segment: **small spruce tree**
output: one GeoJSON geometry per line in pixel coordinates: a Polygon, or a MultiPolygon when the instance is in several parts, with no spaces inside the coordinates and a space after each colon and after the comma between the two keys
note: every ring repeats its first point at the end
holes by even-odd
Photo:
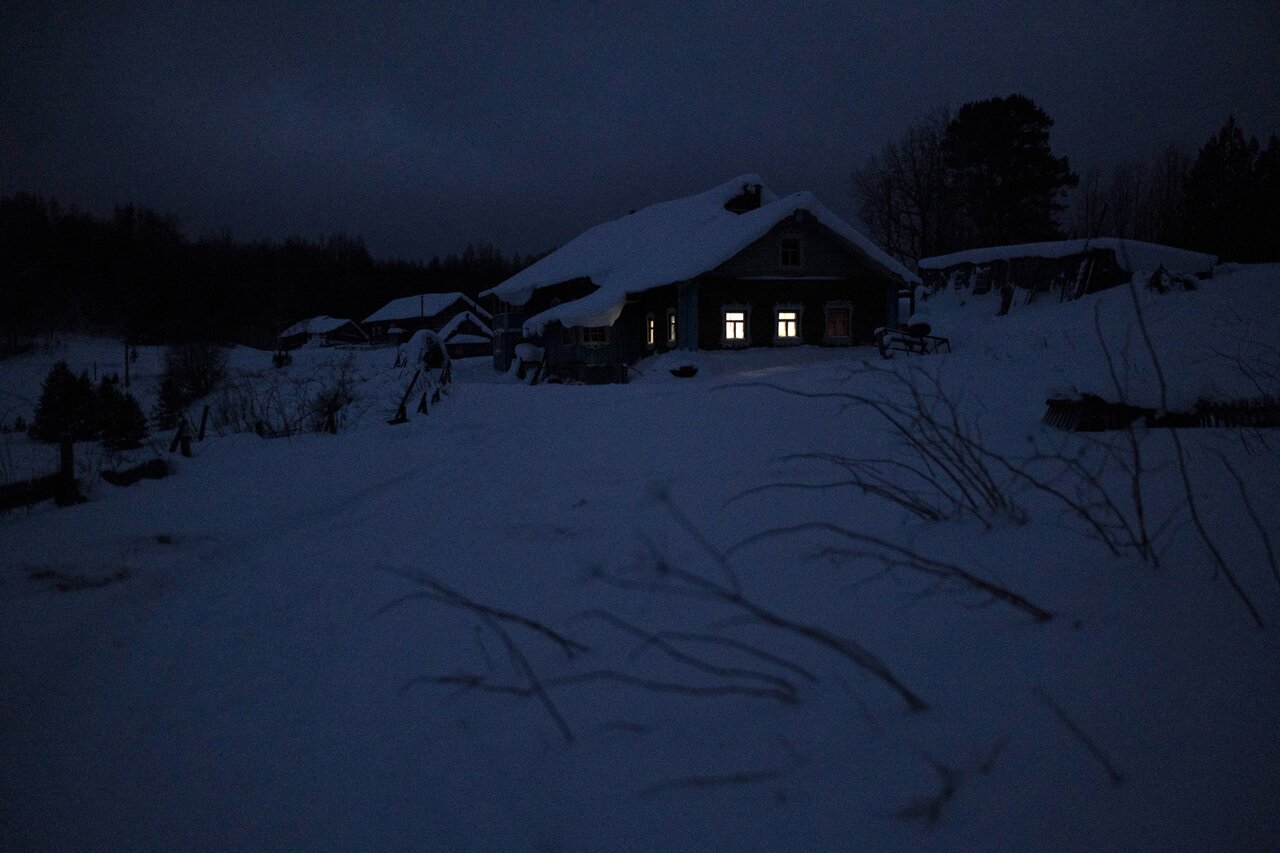
{"type": "Polygon", "coordinates": [[[176,379],[170,376],[165,376],[160,383],[156,405],[153,414],[156,424],[162,429],[174,429],[182,418],[189,399],[182,392],[176,379]]]}
{"type": "Polygon", "coordinates": [[[99,387],[97,403],[98,424],[102,441],[105,447],[112,450],[132,449],[138,447],[147,433],[146,419],[136,399],[130,394],[121,394],[114,383],[104,378],[99,387]]]}
{"type": "Polygon", "coordinates": [[[45,378],[35,418],[29,432],[33,439],[44,442],[59,442],[65,435],[74,440],[91,440],[97,437],[96,400],[87,372],[76,378],[66,363],[59,361],[45,378]]]}

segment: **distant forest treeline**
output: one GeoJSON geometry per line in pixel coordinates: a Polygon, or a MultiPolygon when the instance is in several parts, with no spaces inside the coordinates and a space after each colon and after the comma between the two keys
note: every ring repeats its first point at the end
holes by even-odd
{"type": "Polygon", "coordinates": [[[0,200],[0,333],[29,333],[52,330],[98,331],[158,342],[195,339],[272,346],[282,328],[299,319],[322,314],[361,319],[392,298],[422,292],[457,290],[474,295],[508,277],[535,259],[507,256],[489,244],[470,245],[460,254],[434,258],[428,263],[372,259],[361,238],[338,234],[314,240],[293,237],[282,242],[237,242],[226,235],[189,240],[174,217],[133,205],[118,206],[109,218],[96,217],[37,195],[21,193],[0,200]]]}

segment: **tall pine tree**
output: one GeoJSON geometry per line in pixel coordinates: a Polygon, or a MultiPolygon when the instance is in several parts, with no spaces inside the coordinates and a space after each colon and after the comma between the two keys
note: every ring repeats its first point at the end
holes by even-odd
{"type": "Polygon", "coordinates": [[[1244,261],[1257,260],[1254,244],[1258,215],[1254,182],[1259,147],[1256,139],[1247,137],[1232,116],[1225,125],[1202,147],[1187,176],[1186,183],[1186,241],[1190,248],[1216,253],[1221,260],[1244,261]]]}
{"type": "Polygon", "coordinates": [[[997,245],[1055,239],[1061,236],[1057,216],[1064,208],[1063,199],[1067,189],[1078,185],[1078,176],[1071,171],[1066,157],[1054,157],[1048,140],[1053,120],[1028,97],[1015,95],[964,104],[947,127],[943,143],[949,177],[963,204],[964,243],[973,246],[997,245]]]}

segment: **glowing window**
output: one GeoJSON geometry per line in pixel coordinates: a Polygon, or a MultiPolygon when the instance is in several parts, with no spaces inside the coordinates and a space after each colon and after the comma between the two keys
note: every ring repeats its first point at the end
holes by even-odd
{"type": "Polygon", "coordinates": [[[656,323],[653,315],[648,315],[646,319],[646,344],[651,347],[655,345],[656,341],[656,323]]]}
{"type": "Polygon", "coordinates": [[[777,337],[782,338],[798,338],[798,312],[794,310],[779,310],[777,313],[777,337]]]}
{"type": "Polygon", "coordinates": [[[675,344],[677,340],[677,326],[676,313],[672,310],[668,310],[667,315],[667,339],[669,344],[675,344]]]}
{"type": "Polygon", "coordinates": [[[731,341],[745,341],[746,337],[745,311],[726,311],[724,315],[725,317],[725,339],[731,341]]]}

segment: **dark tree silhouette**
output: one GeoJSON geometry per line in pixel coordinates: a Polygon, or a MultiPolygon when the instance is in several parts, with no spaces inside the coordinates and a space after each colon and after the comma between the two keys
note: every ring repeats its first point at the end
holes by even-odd
{"type": "Polygon", "coordinates": [[[66,437],[76,440],[92,440],[98,437],[95,394],[87,374],[83,373],[78,377],[74,375],[65,362],[56,363],[44,381],[34,421],[30,430],[31,438],[45,442],[57,442],[66,437]]]}
{"type": "Polygon", "coordinates": [[[965,104],[947,127],[943,144],[949,176],[961,199],[966,244],[976,246],[1024,242],[1060,238],[1057,216],[1064,208],[1062,201],[1066,190],[1078,184],[1078,176],[1071,171],[1066,157],[1054,157],[1048,139],[1053,120],[1028,97],[1018,94],[965,104]]]}
{"type": "Polygon", "coordinates": [[[22,334],[47,330],[109,332],[152,342],[211,340],[271,346],[282,328],[299,319],[320,314],[360,319],[391,299],[422,292],[461,291],[473,296],[517,272],[524,262],[484,243],[470,245],[460,254],[426,263],[373,259],[360,238],[338,233],[313,240],[293,237],[282,242],[236,242],[225,232],[190,240],[175,218],[135,205],[118,206],[109,218],[96,218],[35,195],[20,193],[0,200],[0,333],[9,347],[22,334]]]}
{"type": "Polygon", "coordinates": [[[1280,195],[1277,191],[1277,169],[1280,164],[1280,142],[1273,136],[1263,153],[1256,138],[1247,136],[1230,116],[1226,123],[1200,150],[1186,177],[1186,237],[1192,247],[1216,253],[1223,260],[1250,262],[1280,258],[1280,247],[1277,243],[1277,221],[1280,217],[1280,195]]]}
{"type": "Polygon", "coordinates": [[[874,240],[894,257],[912,266],[921,258],[946,253],[963,247],[955,240],[959,201],[947,174],[942,142],[951,119],[946,109],[940,109],[909,127],[898,140],[888,143],[862,167],[853,173],[854,194],[859,204],[859,214],[874,240]]]}

